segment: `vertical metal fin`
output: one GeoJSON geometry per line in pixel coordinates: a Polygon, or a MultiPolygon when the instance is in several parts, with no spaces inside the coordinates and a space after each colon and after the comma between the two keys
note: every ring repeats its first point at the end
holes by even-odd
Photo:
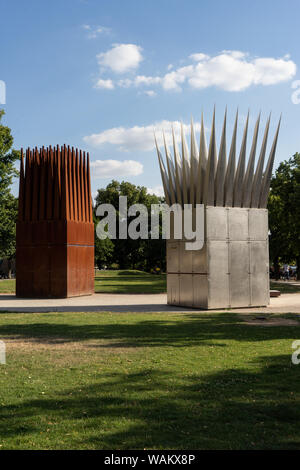
{"type": "Polygon", "coordinates": [[[215,166],[217,151],[216,147],[215,130],[215,111],[214,109],[212,124],[212,128],[211,132],[209,148],[207,165],[205,178],[204,185],[204,190],[203,201],[205,205],[210,205],[210,206],[214,205],[215,199],[214,183],[215,177],[215,173],[216,169],[215,166]]]}
{"type": "Polygon", "coordinates": [[[181,122],[181,133],[182,155],[182,171],[183,179],[182,177],[183,187],[183,203],[188,205],[189,201],[189,189],[188,184],[189,186],[190,170],[189,165],[188,150],[185,136],[183,128],[183,124],[181,122]]]}
{"type": "Polygon", "coordinates": [[[18,221],[23,221],[24,219],[24,169],[24,159],[23,148],[21,148],[20,170],[19,190],[18,212],[18,221]]]}
{"type": "Polygon", "coordinates": [[[247,168],[244,179],[243,186],[242,207],[250,207],[251,203],[251,195],[253,180],[255,160],[257,141],[259,128],[260,118],[260,112],[255,125],[253,137],[252,144],[248,161],[247,168]]]}
{"type": "Polygon", "coordinates": [[[261,208],[265,208],[267,207],[268,197],[270,187],[270,183],[272,175],[272,171],[275,157],[277,143],[278,137],[281,121],[281,116],[279,120],[279,121],[273,142],[269,157],[265,171],[262,184],[262,189],[261,191],[259,207],[261,208]]]}
{"type": "Polygon", "coordinates": [[[227,168],[225,180],[225,206],[232,207],[233,203],[233,189],[235,174],[236,149],[237,126],[238,120],[238,112],[237,110],[231,144],[229,155],[227,168]]]}
{"type": "Polygon", "coordinates": [[[174,133],[174,129],[172,125],[173,150],[174,154],[175,170],[175,180],[176,194],[177,200],[180,205],[182,205],[182,176],[181,159],[174,133]]]}
{"type": "Polygon", "coordinates": [[[44,220],[45,218],[46,196],[46,187],[47,189],[46,180],[46,168],[45,155],[45,151],[44,147],[42,147],[40,153],[41,160],[40,163],[40,190],[39,199],[40,199],[39,206],[39,220],[44,220]]]}
{"type": "Polygon", "coordinates": [[[238,164],[236,172],[234,184],[233,205],[235,207],[241,207],[242,201],[243,185],[245,169],[246,153],[247,137],[249,117],[249,110],[247,116],[241,146],[238,164]]]}
{"type": "Polygon", "coordinates": [[[193,118],[191,118],[191,137],[190,158],[191,176],[190,185],[191,189],[190,194],[190,203],[194,206],[196,202],[197,177],[197,173],[199,162],[199,154],[198,147],[196,142],[193,122],[193,118]]]}
{"type": "Polygon", "coordinates": [[[203,114],[202,112],[201,121],[200,137],[199,152],[199,159],[197,176],[197,180],[196,203],[201,204],[203,201],[203,195],[205,178],[207,163],[208,155],[205,135],[205,131],[203,118],[203,114]]]}
{"type": "Polygon", "coordinates": [[[163,133],[163,138],[165,151],[166,159],[168,174],[169,191],[170,191],[171,204],[176,203],[176,197],[175,180],[174,169],[169,149],[167,145],[164,130],[163,133]]]}
{"type": "Polygon", "coordinates": [[[93,222],[92,204],[91,185],[90,176],[90,172],[89,153],[87,153],[87,188],[88,206],[88,222],[93,222]]]}
{"type": "Polygon", "coordinates": [[[271,115],[270,115],[267,122],[265,129],[263,140],[260,153],[259,159],[257,165],[255,174],[252,187],[251,204],[251,208],[258,208],[261,190],[264,163],[266,148],[268,136],[270,120],[271,115]]]}
{"type": "Polygon", "coordinates": [[[216,206],[224,206],[224,187],[227,161],[226,160],[226,124],[227,110],[226,108],[224,118],[222,134],[221,139],[219,152],[217,169],[215,181],[215,196],[216,206]]]}
{"type": "Polygon", "coordinates": [[[167,182],[167,178],[165,169],[160,151],[157,144],[156,136],[154,135],[155,142],[158,158],[159,165],[160,169],[163,186],[165,195],[166,203],[170,205],[170,198],[168,186],[167,182]]]}

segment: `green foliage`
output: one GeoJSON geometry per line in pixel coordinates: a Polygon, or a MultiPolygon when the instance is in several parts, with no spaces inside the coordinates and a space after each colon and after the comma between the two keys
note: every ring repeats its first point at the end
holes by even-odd
{"type": "MultiPolygon", "coordinates": [[[[286,262],[290,263],[296,261],[299,268],[300,263],[300,154],[296,153],[293,157],[286,161],[283,161],[279,166],[271,182],[271,190],[268,204],[270,229],[271,233],[270,240],[270,258],[278,268],[280,262],[286,262]]],[[[299,269],[298,270],[298,278],[299,276],[299,269]]]]}
{"type": "MultiPolygon", "coordinates": [[[[162,199],[154,195],[148,195],[146,187],[136,186],[128,182],[120,182],[114,180],[104,188],[99,189],[96,199],[96,207],[100,204],[111,204],[115,207],[117,215],[117,239],[105,244],[96,242],[95,253],[96,260],[101,258],[107,254],[109,259],[113,258],[113,261],[119,265],[121,269],[139,269],[149,271],[153,268],[158,266],[165,271],[165,240],[160,239],[156,240],[149,239],[145,240],[140,239],[136,240],[127,239],[127,240],[118,239],[119,201],[119,196],[127,196],[127,201],[128,207],[134,204],[144,204],[150,214],[151,204],[158,204],[162,202],[162,199]],[[103,254],[99,253],[102,249],[103,254]]],[[[130,222],[130,218],[128,218],[128,225],[130,222]]],[[[94,223],[98,223],[97,218],[94,223]]],[[[150,232],[150,223],[148,229],[150,232]]]]}
{"type": "Polygon", "coordinates": [[[19,158],[19,152],[12,149],[13,142],[13,138],[11,134],[11,130],[7,127],[1,124],[1,120],[4,114],[4,110],[0,110],[0,258],[7,258],[11,259],[15,253],[15,225],[17,214],[17,200],[11,193],[10,188],[14,177],[18,176],[18,173],[15,167],[15,163],[19,158]]]}
{"type": "Polygon", "coordinates": [[[102,240],[97,237],[96,232],[95,234],[95,265],[100,269],[104,267],[105,266],[110,265],[113,259],[114,247],[113,241],[108,238],[102,240]]]}

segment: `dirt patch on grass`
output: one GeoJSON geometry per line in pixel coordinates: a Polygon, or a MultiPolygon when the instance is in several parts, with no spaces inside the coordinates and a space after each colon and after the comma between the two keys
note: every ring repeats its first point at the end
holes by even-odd
{"type": "Polygon", "coordinates": [[[122,348],[127,349],[134,346],[134,344],[122,343],[118,340],[108,339],[91,340],[81,341],[74,341],[64,338],[42,337],[22,338],[21,337],[10,337],[5,339],[5,343],[9,349],[50,350],[66,350],[70,351],[87,350],[93,350],[97,348],[103,348],[107,350],[113,350],[122,348]]]}
{"type": "Polygon", "coordinates": [[[267,327],[272,326],[300,326],[300,316],[295,316],[295,318],[279,316],[278,315],[266,314],[261,315],[257,314],[258,315],[244,314],[239,314],[238,317],[245,323],[249,325],[258,326],[263,326],[267,327]]]}

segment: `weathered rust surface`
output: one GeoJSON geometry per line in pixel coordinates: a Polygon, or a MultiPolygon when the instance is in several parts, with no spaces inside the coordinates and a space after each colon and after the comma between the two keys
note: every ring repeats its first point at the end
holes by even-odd
{"type": "Polygon", "coordinates": [[[44,297],[67,297],[93,294],[94,290],[94,227],[92,217],[92,205],[89,166],[89,155],[68,146],[50,148],[32,149],[26,149],[25,162],[22,149],[21,154],[20,178],[19,191],[19,207],[17,227],[16,280],[16,296],[37,298],[44,297]]]}

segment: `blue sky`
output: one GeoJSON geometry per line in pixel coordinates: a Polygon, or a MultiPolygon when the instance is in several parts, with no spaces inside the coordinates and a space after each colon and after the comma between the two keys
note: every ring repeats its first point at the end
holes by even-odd
{"type": "MultiPolygon", "coordinates": [[[[283,115],[275,165],[299,150],[300,105],[292,103],[292,83],[300,78],[299,19],[300,1],[254,0],[249,1],[153,0],[149,2],[138,0],[0,0],[0,42],[1,48],[0,77],[6,84],[5,123],[12,128],[16,147],[67,144],[89,151],[94,164],[92,168],[92,191],[107,184],[112,178],[129,181],[160,191],[161,182],[152,137],[152,130],[155,125],[159,130],[163,125],[168,134],[171,121],[182,121],[188,125],[192,115],[195,122],[199,122],[202,110],[209,129],[214,103],[216,107],[218,136],[220,137],[224,108],[228,106],[228,141],[237,105],[243,122],[250,107],[251,126],[261,108],[263,124],[272,110],[271,140],[281,111],[283,115]]],[[[243,129],[239,126],[239,137],[243,129]]]]}

